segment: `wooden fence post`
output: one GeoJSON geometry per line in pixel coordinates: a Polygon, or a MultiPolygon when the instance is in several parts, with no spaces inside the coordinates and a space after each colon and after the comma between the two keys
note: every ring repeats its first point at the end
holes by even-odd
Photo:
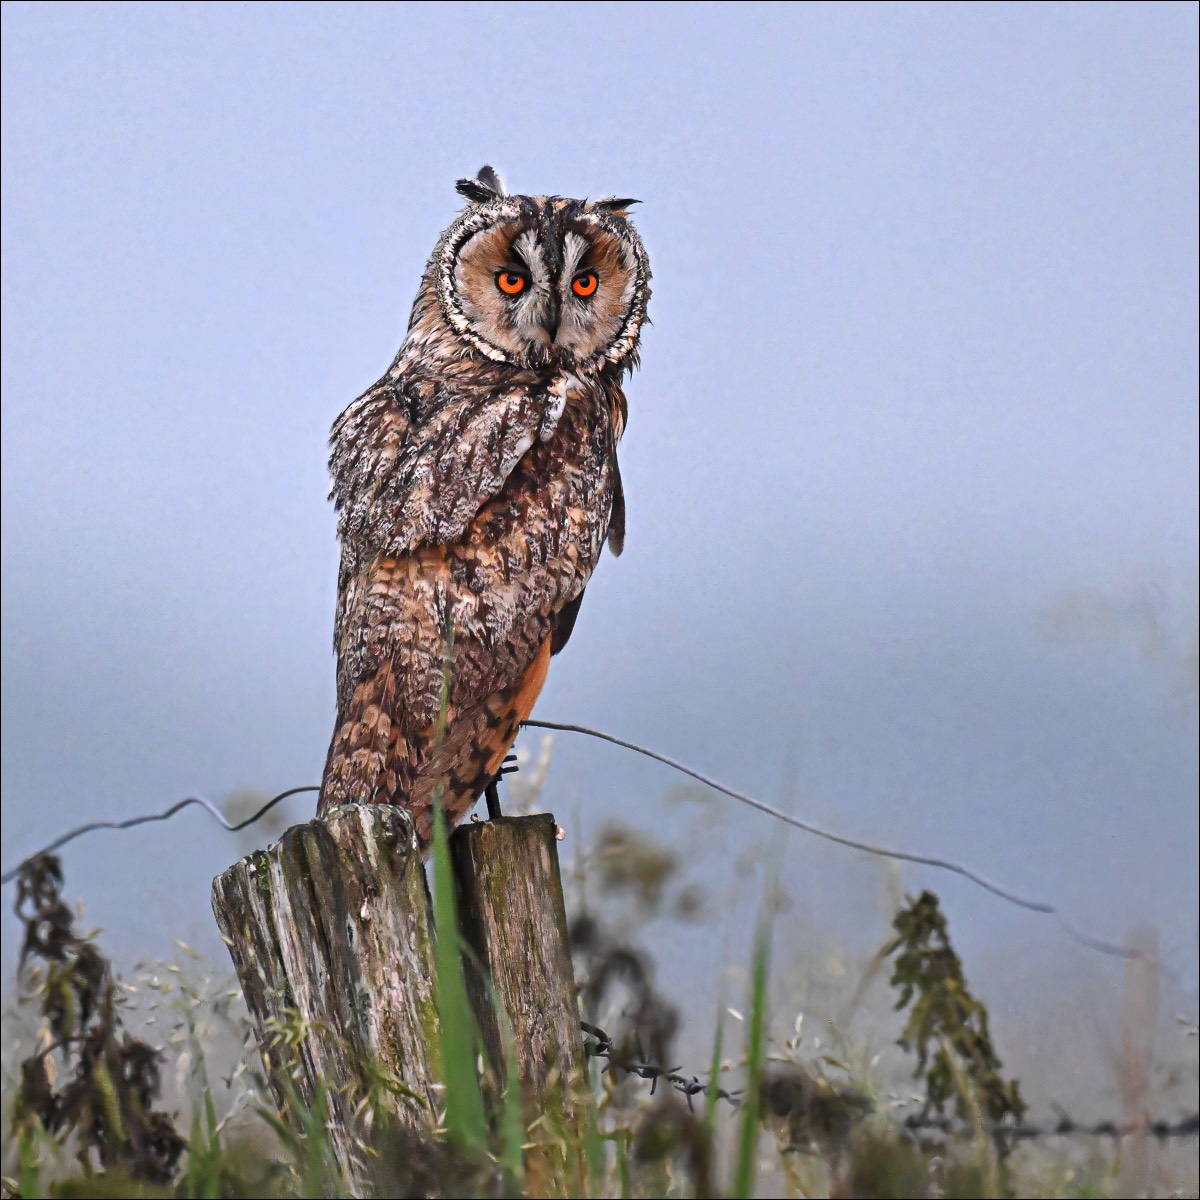
{"type": "Polygon", "coordinates": [[[383,805],[349,805],[286,832],[276,845],[245,857],[213,881],[213,907],[254,1020],[271,1084],[283,1112],[290,1113],[293,1097],[311,1107],[320,1082],[325,1087],[331,1145],[354,1195],[362,1195],[370,1172],[359,1151],[362,1126],[360,1103],[370,1095],[408,1129],[428,1127],[434,1110],[433,1084],[437,1076],[433,946],[427,894],[411,820],[404,809],[383,805]],[[379,1087],[386,1075],[402,1088],[379,1087]]]}
{"type": "Polygon", "coordinates": [[[527,1188],[534,1194],[585,1195],[584,1163],[563,1150],[566,1145],[582,1150],[581,1124],[585,1106],[586,1066],[577,1007],[557,849],[557,824],[553,815],[543,814],[462,825],[452,836],[450,844],[458,895],[459,918],[464,939],[476,958],[477,969],[467,969],[467,982],[483,1038],[485,1055],[498,1081],[506,1079],[506,1040],[511,1037],[527,1120],[533,1125],[530,1141],[540,1149],[527,1155],[527,1188]]]}
{"type": "MultiPolygon", "coordinates": [[[[409,816],[403,808],[376,804],[346,806],[288,831],[277,844],[244,858],[213,881],[213,906],[254,1020],[272,1089],[285,1115],[294,1113],[293,1098],[308,1108],[324,1085],[332,1147],[353,1196],[369,1195],[377,1172],[361,1153],[363,1101],[369,1097],[410,1131],[429,1131],[436,1108],[439,1066],[432,929],[425,882],[409,816]],[[383,1077],[401,1086],[379,1087],[383,1077]]],[[[532,1149],[527,1156],[527,1194],[584,1195],[586,1187],[580,1131],[586,1070],[576,1006],[553,816],[500,819],[461,827],[451,838],[461,930],[471,954],[467,978],[493,1078],[503,1086],[507,1045],[514,1047],[532,1149]]]]}

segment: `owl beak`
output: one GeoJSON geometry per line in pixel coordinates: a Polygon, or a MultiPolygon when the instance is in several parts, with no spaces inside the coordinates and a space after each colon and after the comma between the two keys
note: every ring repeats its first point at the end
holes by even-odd
{"type": "Polygon", "coordinates": [[[549,342],[553,344],[556,339],[560,323],[560,304],[557,295],[551,295],[548,300],[547,305],[542,322],[542,326],[547,333],[549,342]]]}

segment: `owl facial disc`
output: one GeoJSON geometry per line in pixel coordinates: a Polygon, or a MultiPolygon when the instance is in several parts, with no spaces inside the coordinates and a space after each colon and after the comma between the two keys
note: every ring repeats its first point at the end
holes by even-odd
{"type": "Polygon", "coordinates": [[[534,370],[564,369],[590,374],[608,366],[632,366],[649,296],[649,269],[643,244],[624,209],[636,201],[625,199],[577,200],[554,196],[508,196],[492,168],[485,168],[475,180],[460,181],[459,190],[472,202],[442,236],[432,262],[439,306],[448,324],[474,350],[492,360],[534,370]]]}

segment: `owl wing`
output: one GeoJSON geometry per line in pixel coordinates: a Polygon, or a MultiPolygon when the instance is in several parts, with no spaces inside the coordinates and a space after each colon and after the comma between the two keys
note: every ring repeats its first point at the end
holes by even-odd
{"type": "Polygon", "coordinates": [[[343,550],[337,629],[339,719],[322,789],[322,809],[358,797],[408,803],[425,839],[432,793],[439,788],[452,818],[466,811],[498,766],[545,678],[545,664],[570,636],[585,586],[606,535],[617,549],[623,526],[612,425],[599,405],[575,408],[562,429],[566,388],[515,386],[511,378],[504,388],[422,392],[410,383],[385,381],[357,400],[335,424],[332,463],[343,550]],[[447,710],[440,718],[448,633],[453,633],[447,710]],[[550,443],[516,470],[535,441],[550,443]]]}
{"type": "Polygon", "coordinates": [[[407,555],[423,546],[447,545],[456,541],[485,503],[500,491],[516,464],[537,438],[547,440],[552,434],[565,406],[565,387],[525,386],[526,379],[494,387],[400,378],[386,377],[352,403],[335,422],[331,436],[332,497],[337,511],[341,553],[334,649],[339,651],[342,627],[354,601],[359,573],[369,557],[407,555]]]}
{"type": "Polygon", "coordinates": [[[456,541],[486,501],[499,491],[519,460],[536,440],[549,440],[562,414],[566,392],[565,385],[479,387],[425,384],[432,394],[426,397],[400,380],[382,382],[354,402],[334,424],[330,467],[334,477],[332,496],[339,513],[339,534],[344,543],[369,537],[373,550],[394,555],[406,554],[421,545],[441,545],[456,541]]]}
{"type": "MultiPolygon", "coordinates": [[[[614,455],[611,466],[612,480],[612,503],[605,538],[607,544],[614,557],[620,556],[624,548],[626,515],[623,485],[617,460],[614,455]]],[[[557,655],[565,648],[573,631],[586,589],[582,587],[575,597],[554,613],[550,654],[557,655]]]]}

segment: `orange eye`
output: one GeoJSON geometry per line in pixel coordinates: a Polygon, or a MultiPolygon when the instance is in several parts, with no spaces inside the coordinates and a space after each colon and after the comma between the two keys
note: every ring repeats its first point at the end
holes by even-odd
{"type": "Polygon", "coordinates": [[[575,294],[581,297],[590,297],[596,292],[599,282],[599,276],[594,271],[587,271],[575,277],[572,283],[572,288],[575,294]]]}
{"type": "Polygon", "coordinates": [[[502,293],[512,296],[518,295],[526,288],[528,281],[526,276],[510,271],[499,271],[496,276],[496,285],[502,293]]]}

